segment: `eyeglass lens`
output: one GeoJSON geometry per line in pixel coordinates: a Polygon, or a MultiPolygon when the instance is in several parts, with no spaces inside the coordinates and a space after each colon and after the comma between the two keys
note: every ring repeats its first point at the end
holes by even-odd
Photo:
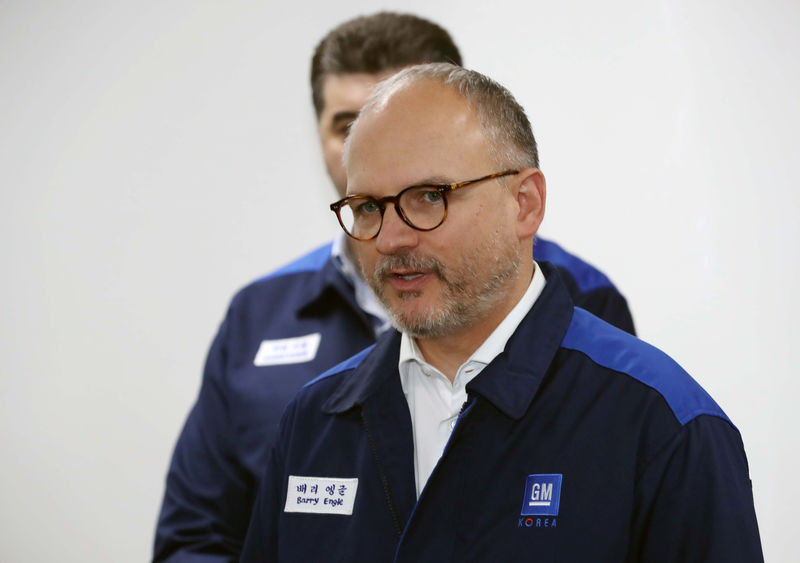
{"type": "MultiPolygon", "coordinates": [[[[446,207],[443,194],[436,187],[422,186],[416,186],[405,190],[399,195],[398,202],[401,214],[416,228],[422,230],[429,230],[438,226],[445,217],[446,207]]],[[[356,238],[367,239],[376,236],[382,226],[383,213],[377,201],[365,196],[355,198],[342,205],[339,211],[339,215],[346,230],[356,238]]]]}

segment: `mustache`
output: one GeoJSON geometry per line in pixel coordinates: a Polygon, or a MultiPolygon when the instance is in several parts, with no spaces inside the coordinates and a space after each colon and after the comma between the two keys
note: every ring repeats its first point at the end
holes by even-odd
{"type": "Polygon", "coordinates": [[[391,270],[408,270],[423,271],[432,273],[442,280],[446,280],[446,270],[443,264],[435,258],[427,256],[399,255],[391,255],[382,257],[377,263],[373,275],[373,279],[377,282],[381,282],[391,275],[391,270]]]}

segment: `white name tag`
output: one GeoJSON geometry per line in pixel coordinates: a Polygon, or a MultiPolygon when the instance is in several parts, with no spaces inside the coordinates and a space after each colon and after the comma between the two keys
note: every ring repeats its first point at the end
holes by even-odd
{"type": "Polygon", "coordinates": [[[288,481],[287,497],[284,512],[291,512],[342,515],[352,515],[358,484],[358,478],[338,478],[299,476],[290,475],[288,481]]]}
{"type": "Polygon", "coordinates": [[[315,358],[321,339],[321,333],[315,333],[298,337],[274,340],[266,340],[262,341],[254,359],[254,366],[266,366],[299,363],[307,362],[315,358]]]}

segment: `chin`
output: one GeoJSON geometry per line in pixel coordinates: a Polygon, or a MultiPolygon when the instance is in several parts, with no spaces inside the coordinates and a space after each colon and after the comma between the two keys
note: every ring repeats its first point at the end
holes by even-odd
{"type": "Polygon", "coordinates": [[[392,319],[395,326],[403,332],[415,338],[434,338],[446,336],[457,331],[460,324],[449,311],[433,305],[428,307],[422,306],[416,306],[410,309],[394,309],[392,313],[392,319]]]}

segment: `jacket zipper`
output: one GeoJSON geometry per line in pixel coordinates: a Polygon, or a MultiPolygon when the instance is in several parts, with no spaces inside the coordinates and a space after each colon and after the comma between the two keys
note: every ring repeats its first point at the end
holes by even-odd
{"type": "Polygon", "coordinates": [[[397,537],[401,537],[403,528],[401,526],[399,518],[393,502],[386,475],[380,461],[373,435],[364,415],[363,409],[360,409],[360,415],[370,446],[374,460],[377,466],[385,497],[392,519],[397,537]]]}
{"type": "MultiPolygon", "coordinates": [[[[469,397],[462,405],[455,425],[451,432],[442,454],[442,458],[448,450],[448,448],[459,426],[459,424],[472,408],[478,400],[474,397],[469,397]]],[[[396,561],[405,536],[405,529],[407,529],[413,518],[420,500],[425,491],[425,486],[422,492],[412,510],[405,528],[401,534],[395,554],[394,562],[396,561]]],[[[437,470],[434,467],[434,472],[437,470]]]]}

